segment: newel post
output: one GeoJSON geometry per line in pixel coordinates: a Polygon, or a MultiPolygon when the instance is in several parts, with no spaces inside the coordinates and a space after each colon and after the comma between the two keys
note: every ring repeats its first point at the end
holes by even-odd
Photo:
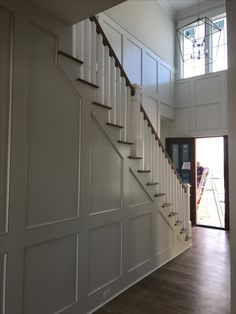
{"type": "Polygon", "coordinates": [[[133,86],[135,90],[135,95],[131,97],[130,104],[131,108],[130,109],[130,140],[135,144],[133,145],[132,146],[131,151],[133,156],[142,156],[142,139],[141,120],[140,122],[141,116],[140,112],[141,96],[141,86],[134,84],[133,86]]]}
{"type": "Polygon", "coordinates": [[[192,235],[192,224],[190,218],[190,194],[191,196],[190,191],[191,185],[189,184],[185,184],[187,190],[186,195],[186,202],[187,218],[187,237],[191,237],[192,235]]]}

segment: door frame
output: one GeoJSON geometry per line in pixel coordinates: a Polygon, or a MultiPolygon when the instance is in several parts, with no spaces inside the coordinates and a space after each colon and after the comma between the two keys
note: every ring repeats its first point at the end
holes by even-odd
{"type": "Polygon", "coordinates": [[[196,170],[195,172],[196,166],[196,151],[195,138],[189,137],[185,137],[180,138],[166,138],[166,148],[167,152],[171,158],[172,153],[171,152],[171,145],[174,144],[190,144],[191,167],[190,173],[191,177],[190,186],[191,184],[190,193],[190,219],[194,227],[196,224],[196,170]]]}

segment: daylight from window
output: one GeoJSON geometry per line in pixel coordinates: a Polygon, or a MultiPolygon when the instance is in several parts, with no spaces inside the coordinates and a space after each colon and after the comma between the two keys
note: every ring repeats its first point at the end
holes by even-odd
{"type": "Polygon", "coordinates": [[[184,29],[183,34],[180,45],[182,50],[180,54],[182,67],[182,77],[187,78],[200,75],[218,71],[226,70],[228,65],[227,58],[227,30],[226,15],[219,17],[211,19],[212,25],[205,20],[195,23],[190,24],[184,29]]]}

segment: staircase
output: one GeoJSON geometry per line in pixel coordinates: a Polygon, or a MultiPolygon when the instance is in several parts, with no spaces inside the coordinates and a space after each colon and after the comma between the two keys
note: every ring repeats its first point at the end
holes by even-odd
{"type": "Polygon", "coordinates": [[[63,58],[71,59],[78,68],[78,77],[70,77],[74,85],[75,81],[89,86],[96,90],[96,95],[92,102],[92,107],[91,111],[93,115],[117,148],[119,151],[121,146],[128,146],[128,153],[126,157],[130,160],[130,169],[142,184],[143,189],[148,193],[165,219],[169,221],[174,228],[176,237],[187,242],[191,246],[190,198],[190,186],[182,183],[181,179],[154,128],[140,101],[141,88],[131,83],[100,25],[97,18],[94,16],[77,24],[77,43],[78,49],[76,58],[61,51],[57,53],[62,57],[61,64],[62,68],[66,73],[66,66],[63,67],[63,58]]]}

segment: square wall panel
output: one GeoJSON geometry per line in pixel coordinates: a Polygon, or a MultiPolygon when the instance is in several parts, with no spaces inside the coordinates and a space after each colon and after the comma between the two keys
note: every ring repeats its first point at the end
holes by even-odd
{"type": "Polygon", "coordinates": [[[77,235],[71,236],[46,243],[29,247],[25,251],[24,287],[24,314],[49,314],[60,313],[65,309],[70,307],[77,302],[78,270],[78,251],[77,253],[78,247],[77,235]]]}
{"type": "Polygon", "coordinates": [[[89,265],[89,292],[90,294],[96,291],[119,278],[120,278],[121,274],[121,222],[119,222],[96,228],[89,231],[89,265]]]}

